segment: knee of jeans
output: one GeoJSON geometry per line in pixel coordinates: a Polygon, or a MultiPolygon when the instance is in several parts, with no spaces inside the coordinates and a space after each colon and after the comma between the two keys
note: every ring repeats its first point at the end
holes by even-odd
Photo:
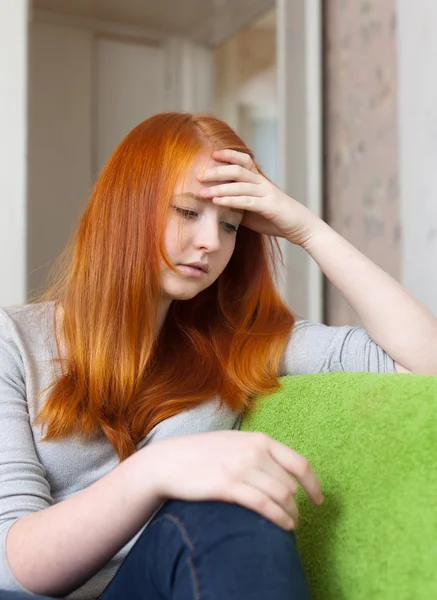
{"type": "Polygon", "coordinates": [[[284,530],[268,519],[252,510],[240,505],[222,502],[218,502],[217,507],[218,513],[221,517],[221,523],[233,530],[244,532],[249,531],[252,535],[269,536],[286,539],[294,535],[284,530]]]}
{"type": "Polygon", "coordinates": [[[169,513],[177,514],[185,527],[194,545],[197,539],[205,540],[207,538],[211,541],[219,539],[230,538],[235,539],[244,538],[248,543],[252,542],[257,544],[265,542],[270,546],[286,544],[294,543],[294,535],[282,529],[274,523],[251,510],[240,505],[217,501],[180,503],[176,501],[179,505],[175,511],[172,505],[168,506],[169,513]]]}

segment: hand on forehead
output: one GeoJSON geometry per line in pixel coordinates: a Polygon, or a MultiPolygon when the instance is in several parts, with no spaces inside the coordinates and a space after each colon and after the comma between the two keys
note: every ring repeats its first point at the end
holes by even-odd
{"type": "MultiPolygon", "coordinates": [[[[211,181],[205,182],[199,181],[199,177],[208,170],[217,167],[222,167],[225,165],[230,163],[215,160],[211,155],[211,151],[206,151],[199,154],[188,171],[185,177],[176,188],[175,195],[179,195],[193,198],[194,200],[207,201],[208,199],[201,196],[199,193],[202,188],[211,187],[224,181],[211,181]]],[[[230,209],[234,212],[244,214],[244,210],[234,209],[230,209]]]]}

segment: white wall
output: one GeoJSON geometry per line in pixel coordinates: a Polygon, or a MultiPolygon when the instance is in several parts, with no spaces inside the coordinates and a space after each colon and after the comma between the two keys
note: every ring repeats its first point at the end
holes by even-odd
{"type": "Polygon", "coordinates": [[[403,284],[437,315],[437,2],[433,0],[422,0],[415,2],[408,0],[397,0],[398,20],[398,54],[400,181],[401,213],[403,244],[403,284]]]}
{"type": "Polygon", "coordinates": [[[84,205],[91,186],[91,162],[92,114],[91,95],[92,73],[91,65],[92,51],[92,32],[72,27],[35,22],[30,27],[29,142],[28,238],[28,260],[27,267],[29,292],[33,293],[44,281],[48,271],[49,264],[62,249],[71,234],[80,212],[84,205]]]}
{"type": "Polygon", "coordinates": [[[117,145],[131,129],[150,116],[165,109],[165,53],[161,44],[132,43],[114,38],[104,37],[96,40],[96,90],[95,105],[97,129],[95,133],[97,145],[97,170],[100,171],[117,145]]]}
{"type": "Polygon", "coordinates": [[[177,110],[202,113],[212,111],[214,102],[213,95],[213,72],[214,67],[213,58],[213,51],[209,48],[188,40],[178,39],[172,45],[173,52],[176,52],[172,61],[174,70],[176,71],[176,78],[175,87],[178,91],[177,97],[174,98],[173,110],[177,110]]]}
{"type": "Polygon", "coordinates": [[[180,110],[193,112],[210,110],[212,102],[211,50],[179,38],[168,39],[159,41],[147,40],[142,41],[114,36],[98,35],[95,44],[95,70],[96,88],[94,106],[96,121],[96,128],[93,134],[96,139],[97,170],[101,169],[118,143],[133,127],[154,114],[170,110],[180,110]]]}
{"type": "Polygon", "coordinates": [[[1,184],[0,205],[0,306],[5,306],[23,303],[26,295],[26,195],[27,179],[26,175],[27,129],[27,38],[28,0],[0,0],[0,98],[1,102],[0,119],[0,180],[1,184]]]}

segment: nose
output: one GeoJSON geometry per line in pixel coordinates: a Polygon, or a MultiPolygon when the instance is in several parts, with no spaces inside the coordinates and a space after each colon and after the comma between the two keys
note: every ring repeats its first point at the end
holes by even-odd
{"type": "Polygon", "coordinates": [[[199,223],[194,240],[194,244],[197,249],[203,250],[209,253],[215,252],[219,250],[221,245],[220,238],[220,232],[219,228],[220,226],[216,219],[212,218],[208,218],[199,223]]]}

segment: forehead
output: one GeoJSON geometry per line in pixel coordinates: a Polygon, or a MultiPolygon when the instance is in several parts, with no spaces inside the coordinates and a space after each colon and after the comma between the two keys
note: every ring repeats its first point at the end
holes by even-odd
{"type": "Polygon", "coordinates": [[[201,187],[206,184],[202,184],[196,179],[199,174],[207,169],[225,164],[211,158],[211,151],[206,151],[199,154],[194,161],[190,168],[187,172],[183,178],[179,183],[177,187],[180,189],[185,188],[185,189],[190,188],[194,186],[201,187]]]}
{"type": "Polygon", "coordinates": [[[196,158],[191,168],[191,170],[195,171],[196,173],[203,170],[216,166],[222,165],[225,163],[213,159],[211,155],[213,151],[205,151],[200,153],[196,158]]]}

